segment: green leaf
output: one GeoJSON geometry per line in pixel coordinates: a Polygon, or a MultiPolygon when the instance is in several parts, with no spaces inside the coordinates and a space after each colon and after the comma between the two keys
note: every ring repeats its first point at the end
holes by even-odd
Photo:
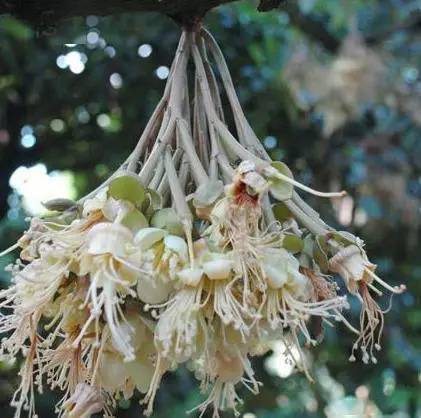
{"type": "Polygon", "coordinates": [[[272,206],[272,210],[275,217],[279,222],[284,222],[293,217],[293,215],[290,210],[289,210],[285,204],[280,202],[280,203],[275,204],[272,206]]]}
{"type": "Polygon", "coordinates": [[[121,222],[122,224],[128,228],[134,233],[141,229],[149,226],[146,217],[139,210],[135,209],[134,209],[124,216],[121,222]]]}
{"type": "Polygon", "coordinates": [[[295,235],[285,235],[283,239],[282,244],[283,248],[294,254],[302,251],[304,247],[304,242],[302,239],[295,235]]]}
{"type": "Polygon", "coordinates": [[[164,208],[155,212],[151,220],[151,226],[167,230],[171,234],[180,236],[184,236],[184,229],[179,216],[177,214],[174,209],[170,208],[164,208]]]}
{"type": "MultiPolygon", "coordinates": [[[[294,188],[292,184],[273,176],[268,177],[269,185],[269,189],[273,197],[279,201],[284,201],[290,199],[292,196],[294,188]]],[[[279,161],[275,161],[270,165],[282,174],[288,177],[293,178],[293,176],[290,170],[287,165],[279,161]]]]}
{"type": "Polygon", "coordinates": [[[124,200],[128,201],[132,203],[139,208],[140,208],[146,196],[146,192],[145,189],[139,180],[136,175],[123,175],[111,181],[109,185],[108,194],[110,196],[117,200],[124,200]]]}

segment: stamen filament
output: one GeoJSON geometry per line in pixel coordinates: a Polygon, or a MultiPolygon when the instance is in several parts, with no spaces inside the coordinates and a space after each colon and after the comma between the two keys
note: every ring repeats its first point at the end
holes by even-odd
{"type": "Polygon", "coordinates": [[[270,170],[270,174],[278,178],[279,179],[291,184],[307,192],[316,196],[322,197],[333,198],[338,198],[343,197],[348,194],[346,191],[336,192],[321,192],[313,189],[279,172],[278,170],[274,169],[275,170],[270,170]]]}
{"type": "Polygon", "coordinates": [[[0,257],[2,257],[7,254],[11,252],[20,247],[20,245],[21,244],[17,243],[13,245],[8,248],[2,252],[0,252],[0,257]]]}
{"type": "Polygon", "coordinates": [[[406,291],[406,286],[402,284],[399,286],[395,286],[393,287],[391,286],[380,278],[372,271],[368,268],[365,268],[365,272],[369,274],[372,278],[383,286],[383,287],[396,294],[400,294],[406,291]]]}

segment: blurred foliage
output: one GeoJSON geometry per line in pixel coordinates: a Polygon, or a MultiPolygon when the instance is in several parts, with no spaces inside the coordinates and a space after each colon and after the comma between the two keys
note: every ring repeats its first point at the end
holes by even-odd
{"type": "MultiPolygon", "coordinates": [[[[308,17],[329,32],[342,46],[334,53],[328,52],[314,30],[290,18],[288,8],[259,14],[252,2],[243,1],[211,12],[205,21],[223,47],[249,120],[274,158],[286,160],[299,180],[321,189],[347,188],[350,196],[339,203],[308,199],[336,227],[349,228],[365,239],[368,251],[380,272],[390,282],[405,282],[410,290],[395,299],[388,317],[378,366],[347,363],[353,337],[340,330],[327,330],[324,343],[313,352],[311,360],[315,384],[310,384],[298,373],[286,379],[270,374],[261,360],[256,366],[264,386],[259,397],[245,393],[244,418],[304,417],[343,416],[365,406],[358,416],[421,417],[421,345],[421,255],[420,234],[421,165],[420,114],[421,80],[420,76],[421,50],[420,22],[414,21],[414,14],[419,17],[421,2],[413,0],[303,0],[298,2],[300,16],[308,17]]],[[[123,14],[104,18],[77,18],[48,29],[51,35],[44,35],[45,28],[32,28],[9,17],[0,17],[0,217],[0,248],[11,245],[25,226],[21,197],[9,184],[9,179],[18,167],[43,163],[49,170],[72,170],[76,191],[82,195],[97,185],[115,170],[129,152],[162,92],[166,66],[171,62],[179,33],[177,26],[164,16],[123,14]]],[[[181,417],[200,398],[186,369],[165,380],[158,396],[156,417],[181,417]]],[[[0,404],[3,418],[13,417],[8,402],[16,382],[16,367],[2,364],[0,368],[0,404]]],[[[39,402],[39,417],[53,417],[53,395],[44,395],[39,402]]],[[[122,402],[118,417],[139,417],[138,406],[122,402]]],[[[3,285],[8,281],[6,273],[0,273],[3,285]]],[[[4,267],[11,259],[2,258],[0,267],[4,267]]]]}

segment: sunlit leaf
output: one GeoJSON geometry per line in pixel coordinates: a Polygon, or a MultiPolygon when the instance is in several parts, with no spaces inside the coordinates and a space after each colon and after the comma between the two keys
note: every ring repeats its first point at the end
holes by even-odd
{"type": "Polygon", "coordinates": [[[138,178],[133,175],[124,175],[119,177],[118,177],[110,182],[108,191],[108,195],[112,197],[117,200],[126,200],[132,203],[140,208],[146,196],[146,192],[145,189],[141,183],[138,178]]]}

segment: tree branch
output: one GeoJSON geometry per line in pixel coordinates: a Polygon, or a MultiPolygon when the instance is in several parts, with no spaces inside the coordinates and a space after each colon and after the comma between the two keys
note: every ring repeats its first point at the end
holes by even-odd
{"type": "Polygon", "coordinates": [[[296,3],[288,2],[285,8],[285,12],[289,14],[290,21],[306,35],[310,38],[318,42],[328,51],[332,53],[336,53],[340,47],[341,41],[328,31],[325,26],[312,15],[303,14],[296,3]]]}
{"type": "MultiPolygon", "coordinates": [[[[28,23],[46,33],[58,23],[63,20],[75,17],[93,15],[104,16],[127,12],[159,12],[173,17],[176,21],[188,23],[192,18],[201,17],[209,10],[220,5],[235,2],[240,0],[71,0],[0,0],[0,15],[9,14],[28,23]]],[[[319,42],[330,52],[336,52],[339,47],[340,42],[328,32],[321,22],[311,16],[302,14],[295,0],[259,0],[258,10],[262,12],[272,10],[285,5],[284,10],[288,13],[292,22],[307,35],[319,42]]]]}
{"type": "MultiPolygon", "coordinates": [[[[74,0],[70,1],[64,0],[0,0],[0,15],[7,14],[28,22],[32,25],[42,29],[56,26],[59,21],[75,17],[93,15],[104,16],[127,12],[159,12],[173,17],[180,22],[188,22],[191,18],[202,17],[210,10],[220,5],[236,2],[240,0],[74,0]]],[[[259,0],[258,10],[262,12],[271,10],[281,7],[288,14],[292,24],[302,31],[305,35],[319,43],[329,52],[336,53],[340,47],[342,41],[331,33],[319,19],[313,15],[302,13],[295,0],[259,0]]],[[[381,42],[397,30],[419,30],[421,26],[421,11],[413,12],[408,19],[380,33],[371,34],[366,37],[366,43],[371,44],[381,42]]]]}
{"type": "MultiPolygon", "coordinates": [[[[167,15],[187,18],[194,17],[201,17],[209,10],[220,5],[237,1],[239,0],[74,0],[70,1],[62,0],[45,0],[41,1],[33,0],[0,0],[0,15],[5,14],[9,14],[17,18],[38,26],[48,26],[56,23],[61,20],[79,16],[97,15],[103,16],[126,12],[159,12],[167,15]]],[[[258,10],[263,11],[267,11],[278,7],[284,0],[260,0],[258,10]]]]}
{"type": "Polygon", "coordinates": [[[236,1],[238,0],[74,0],[70,1],[62,0],[0,0],[0,14],[10,14],[15,17],[37,25],[46,25],[57,22],[61,20],[79,16],[97,15],[102,16],[126,12],[160,12],[169,15],[201,16],[211,9],[222,4],[236,1]]]}

